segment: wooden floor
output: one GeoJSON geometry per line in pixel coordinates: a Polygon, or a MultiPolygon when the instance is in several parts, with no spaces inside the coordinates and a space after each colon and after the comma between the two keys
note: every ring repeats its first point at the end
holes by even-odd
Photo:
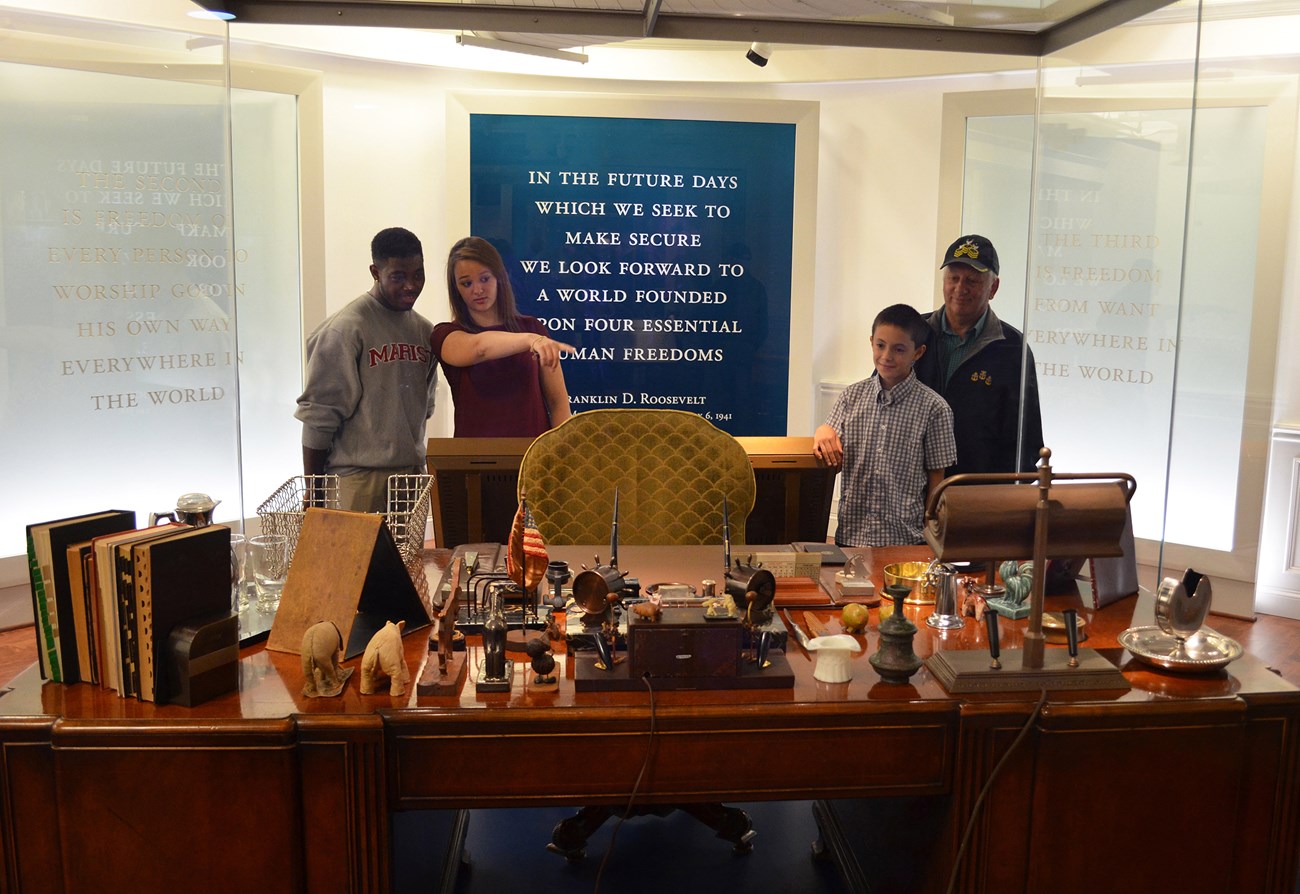
{"type": "Polygon", "coordinates": [[[37,656],[37,643],[33,627],[27,626],[0,632],[0,680],[5,686],[19,673],[35,661],[37,656]]]}
{"type": "MultiPolygon", "coordinates": [[[[1212,614],[1206,624],[1241,643],[1244,649],[1257,657],[1291,683],[1300,686],[1300,621],[1268,615],[1257,615],[1255,622],[1212,614]]],[[[5,685],[36,660],[36,640],[33,628],[29,626],[0,632],[0,680],[5,685]]]]}
{"type": "Polygon", "coordinates": [[[1205,625],[1240,642],[1245,650],[1259,658],[1271,669],[1293,684],[1300,686],[1300,621],[1272,615],[1257,615],[1255,620],[1251,621],[1211,614],[1205,625]]]}

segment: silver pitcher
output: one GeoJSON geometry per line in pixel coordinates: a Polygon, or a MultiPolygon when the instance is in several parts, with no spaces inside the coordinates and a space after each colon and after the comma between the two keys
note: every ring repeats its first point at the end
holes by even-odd
{"type": "Polygon", "coordinates": [[[164,520],[183,523],[194,527],[202,527],[212,524],[214,510],[220,501],[212,499],[209,495],[201,493],[187,493],[178,498],[176,509],[168,511],[150,514],[150,526],[155,525],[164,520]]]}
{"type": "Polygon", "coordinates": [[[958,595],[958,584],[959,578],[956,568],[951,565],[936,562],[926,571],[927,582],[931,587],[935,595],[935,604],[932,612],[926,620],[927,626],[939,629],[954,629],[964,627],[965,622],[960,613],[958,595]]]}

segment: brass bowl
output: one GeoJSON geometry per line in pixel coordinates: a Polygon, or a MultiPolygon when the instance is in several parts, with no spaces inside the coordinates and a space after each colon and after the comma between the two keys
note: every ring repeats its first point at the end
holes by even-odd
{"type": "Polygon", "coordinates": [[[904,604],[919,605],[933,604],[935,600],[935,592],[932,584],[926,581],[925,574],[930,565],[929,562],[910,561],[910,562],[891,563],[884,566],[883,573],[885,588],[898,584],[906,584],[911,590],[904,600],[904,604]]]}
{"type": "MultiPolygon", "coordinates": [[[[1046,643],[1067,645],[1068,639],[1063,612],[1044,612],[1042,619],[1042,627],[1046,643]]],[[[1076,615],[1077,642],[1082,644],[1087,638],[1087,620],[1081,615],[1076,615]]]]}

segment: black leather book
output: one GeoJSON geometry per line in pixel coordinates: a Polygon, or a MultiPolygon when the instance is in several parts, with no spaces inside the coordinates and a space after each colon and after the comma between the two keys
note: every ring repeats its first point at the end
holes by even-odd
{"type": "Polygon", "coordinates": [[[138,651],[136,692],[141,700],[166,704],[174,695],[171,677],[167,672],[169,635],[177,626],[197,618],[230,613],[232,600],[231,581],[232,570],[230,529],[222,524],[179,530],[162,537],[134,545],[134,610],[138,651]]]}
{"type": "Polygon", "coordinates": [[[37,635],[40,651],[42,677],[58,682],[77,682],[81,680],[77,657],[78,653],[73,599],[81,596],[72,592],[69,577],[67,550],[69,546],[101,535],[135,528],[135,513],[127,510],[105,510],[100,512],[56,520],[27,526],[29,560],[37,635]]]}

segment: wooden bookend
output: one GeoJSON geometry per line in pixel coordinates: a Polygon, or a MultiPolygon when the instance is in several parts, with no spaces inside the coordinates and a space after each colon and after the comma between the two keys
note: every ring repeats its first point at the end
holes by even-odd
{"type": "Polygon", "coordinates": [[[298,654],[307,628],[320,621],[333,621],[343,636],[345,661],[362,654],[371,637],[388,621],[406,621],[405,634],[431,623],[429,615],[409,576],[390,533],[380,514],[313,508],[306,510],[296,550],[267,643],[267,649],[298,654]]]}

